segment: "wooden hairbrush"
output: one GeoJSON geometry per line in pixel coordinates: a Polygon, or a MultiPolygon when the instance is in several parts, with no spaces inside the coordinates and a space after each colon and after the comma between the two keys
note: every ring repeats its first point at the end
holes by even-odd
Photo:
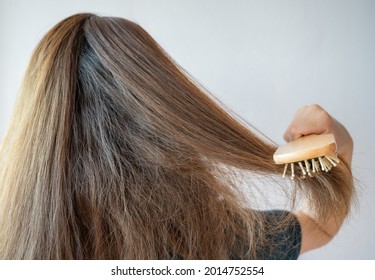
{"type": "Polygon", "coordinates": [[[321,171],[328,172],[332,167],[336,166],[339,162],[336,151],[337,148],[334,135],[332,134],[323,134],[319,135],[312,135],[304,136],[279,147],[274,154],[273,158],[276,164],[285,164],[283,175],[284,178],[290,164],[291,168],[291,179],[294,179],[296,173],[295,170],[295,166],[300,169],[300,173],[302,174],[301,178],[305,178],[307,175],[312,177],[314,173],[321,171]]]}

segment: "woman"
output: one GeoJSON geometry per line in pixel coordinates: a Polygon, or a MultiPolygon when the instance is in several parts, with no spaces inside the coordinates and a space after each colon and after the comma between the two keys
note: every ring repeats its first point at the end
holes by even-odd
{"type": "Polygon", "coordinates": [[[283,172],[271,159],[276,147],[259,137],[223,109],[176,64],[141,27],[130,21],[119,18],[100,17],[92,14],[77,14],[64,20],[51,29],[38,45],[31,59],[9,128],[0,148],[0,259],[7,259],[238,259],[255,258],[262,259],[297,258],[299,254],[326,244],[336,233],[349,211],[353,193],[353,187],[350,169],[352,141],[345,128],[318,106],[309,106],[298,111],[284,137],[288,141],[309,134],[334,133],[338,141],[339,153],[344,161],[329,173],[305,179],[296,178],[290,199],[294,200],[298,194],[304,195],[308,203],[308,211],[293,213],[282,211],[260,212],[249,208],[249,203],[234,182],[233,176],[247,171],[267,177],[283,172]]]}

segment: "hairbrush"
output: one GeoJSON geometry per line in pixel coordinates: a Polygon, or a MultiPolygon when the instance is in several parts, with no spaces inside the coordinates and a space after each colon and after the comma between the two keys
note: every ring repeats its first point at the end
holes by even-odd
{"type": "Polygon", "coordinates": [[[276,164],[285,164],[284,171],[282,177],[285,177],[289,164],[291,169],[291,179],[294,179],[296,173],[296,169],[300,169],[301,177],[305,179],[306,175],[313,177],[313,173],[321,171],[328,172],[331,168],[336,166],[339,162],[336,151],[337,148],[335,138],[333,134],[325,134],[317,135],[313,134],[311,135],[304,136],[280,146],[273,155],[273,158],[276,164]]]}

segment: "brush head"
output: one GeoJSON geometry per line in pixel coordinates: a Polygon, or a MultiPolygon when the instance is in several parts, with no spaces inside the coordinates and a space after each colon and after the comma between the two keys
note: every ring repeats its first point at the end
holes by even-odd
{"type": "Polygon", "coordinates": [[[285,164],[283,176],[284,177],[286,173],[289,163],[291,167],[292,179],[295,177],[295,166],[300,169],[301,178],[305,178],[305,175],[309,175],[311,178],[313,173],[318,172],[322,170],[328,172],[332,167],[336,166],[339,161],[336,154],[336,150],[337,148],[334,135],[332,134],[323,134],[319,135],[312,135],[304,136],[279,147],[274,154],[273,158],[276,164],[285,164]]]}

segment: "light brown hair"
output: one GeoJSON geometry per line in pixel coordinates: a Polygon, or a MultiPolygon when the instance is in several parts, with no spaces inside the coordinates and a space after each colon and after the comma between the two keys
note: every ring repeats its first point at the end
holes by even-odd
{"type": "MultiPolygon", "coordinates": [[[[275,165],[272,158],[276,146],[259,137],[247,126],[226,110],[170,58],[145,30],[135,23],[122,18],[102,17],[91,14],[77,14],[62,21],[52,28],[39,43],[30,61],[9,128],[0,147],[0,259],[162,259],[173,258],[198,259],[257,258],[257,252],[264,244],[264,224],[258,212],[247,208],[248,202],[232,177],[239,172],[249,172],[267,177],[282,173],[282,167],[275,165]],[[248,244],[248,250],[234,252],[242,244],[248,244]]],[[[329,173],[302,180],[296,177],[292,199],[299,193],[304,194],[319,218],[323,221],[327,213],[336,212],[339,219],[348,213],[353,190],[350,169],[347,164],[341,163],[329,173]]]]}

